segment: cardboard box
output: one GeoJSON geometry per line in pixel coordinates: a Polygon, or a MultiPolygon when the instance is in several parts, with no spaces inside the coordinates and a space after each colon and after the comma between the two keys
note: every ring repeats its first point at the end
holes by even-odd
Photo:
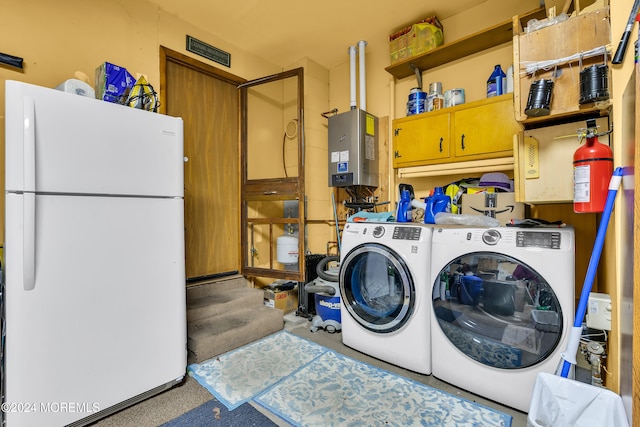
{"type": "Polygon", "coordinates": [[[113,103],[125,104],[129,92],[135,83],[136,79],[123,67],[118,66],[108,62],[105,62],[96,69],[95,76],[96,88],[95,86],[96,98],[113,103]]]}
{"type": "Polygon", "coordinates": [[[442,30],[442,25],[434,15],[419,22],[398,30],[389,36],[390,56],[391,64],[410,58],[436,48],[444,43],[444,38],[442,30]]]}
{"type": "Polygon", "coordinates": [[[500,193],[500,192],[491,193],[464,194],[462,197],[462,203],[461,214],[474,215],[485,215],[497,219],[503,225],[509,223],[512,218],[521,219],[525,219],[525,211],[524,204],[515,201],[515,193],[509,192],[500,193]]]}
{"type": "Polygon", "coordinates": [[[298,306],[298,292],[297,285],[294,289],[283,291],[275,291],[269,288],[264,289],[264,305],[282,310],[285,314],[297,310],[298,306]]]}

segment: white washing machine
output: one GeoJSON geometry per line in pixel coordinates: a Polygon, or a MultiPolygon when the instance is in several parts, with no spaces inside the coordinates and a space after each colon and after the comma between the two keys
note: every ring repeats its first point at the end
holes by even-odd
{"type": "Polygon", "coordinates": [[[346,223],[342,234],[341,257],[339,281],[341,297],[342,340],[345,345],[366,354],[400,367],[424,374],[431,374],[429,269],[432,226],[414,223],[363,223],[346,223]]]}
{"type": "Polygon", "coordinates": [[[575,294],[575,257],[574,232],[572,228],[453,228],[435,228],[433,233],[431,273],[432,327],[432,372],[435,377],[479,395],[525,412],[529,410],[532,389],[538,372],[556,373],[573,323],[575,294]]]}

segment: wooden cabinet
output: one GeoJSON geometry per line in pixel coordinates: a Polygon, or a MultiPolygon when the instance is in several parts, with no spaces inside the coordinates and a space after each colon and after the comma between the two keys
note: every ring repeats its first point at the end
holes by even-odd
{"type": "Polygon", "coordinates": [[[511,94],[507,94],[445,109],[399,119],[393,122],[394,147],[393,152],[394,156],[393,161],[394,168],[476,160],[491,158],[513,156],[513,136],[521,131],[521,126],[516,122],[513,112],[513,98],[511,94]]]}
{"type": "Polygon", "coordinates": [[[436,160],[447,160],[450,156],[450,113],[444,112],[437,114],[412,116],[394,121],[393,139],[393,164],[395,168],[405,166],[424,164],[436,160]]]}

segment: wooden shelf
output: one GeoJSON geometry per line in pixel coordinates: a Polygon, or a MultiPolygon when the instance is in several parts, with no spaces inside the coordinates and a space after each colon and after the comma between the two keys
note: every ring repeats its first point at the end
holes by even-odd
{"type": "MultiPolygon", "coordinates": [[[[513,37],[513,21],[509,20],[496,25],[453,42],[446,44],[417,56],[401,61],[384,69],[395,77],[399,79],[415,75],[414,67],[423,70],[431,69],[436,67],[480,51],[512,41],[513,37]]],[[[544,8],[540,8],[519,16],[521,23],[525,23],[534,18],[539,19],[545,18],[546,13],[544,8]]]]}

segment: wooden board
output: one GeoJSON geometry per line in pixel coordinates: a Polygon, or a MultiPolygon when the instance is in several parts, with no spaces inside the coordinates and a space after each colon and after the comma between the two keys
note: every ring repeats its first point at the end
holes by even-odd
{"type": "Polygon", "coordinates": [[[516,118],[519,122],[542,120],[569,115],[593,112],[609,108],[610,102],[579,104],[580,94],[580,71],[588,66],[604,63],[604,54],[593,58],[568,60],[551,69],[538,71],[528,75],[525,69],[527,63],[542,61],[561,60],[603,46],[611,46],[611,28],[608,9],[599,9],[526,34],[514,22],[514,64],[519,64],[514,86],[514,93],[516,109],[516,118]],[[549,116],[530,117],[525,114],[530,90],[532,83],[541,79],[553,79],[553,88],[549,116]]]}

